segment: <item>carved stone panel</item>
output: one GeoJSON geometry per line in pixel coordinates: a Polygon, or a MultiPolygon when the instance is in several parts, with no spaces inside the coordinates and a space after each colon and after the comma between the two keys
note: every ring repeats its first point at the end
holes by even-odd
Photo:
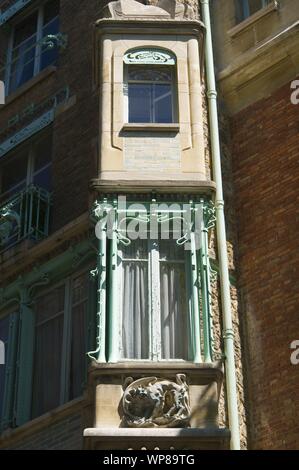
{"type": "Polygon", "coordinates": [[[176,382],[174,382],[163,378],[151,377],[142,378],[135,381],[131,378],[126,379],[124,394],[122,400],[123,418],[122,427],[147,428],[155,427],[168,428],[178,428],[189,427],[190,423],[190,414],[189,391],[185,374],[176,374],[176,382]]]}

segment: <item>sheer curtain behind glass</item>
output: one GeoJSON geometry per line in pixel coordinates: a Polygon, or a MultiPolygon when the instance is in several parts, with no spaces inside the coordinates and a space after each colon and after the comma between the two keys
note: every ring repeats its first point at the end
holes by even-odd
{"type": "Polygon", "coordinates": [[[36,417],[56,407],[60,404],[60,382],[63,334],[64,306],[65,294],[65,286],[63,285],[36,300],[35,310],[36,318],[34,367],[33,388],[32,417],[36,417]]]}
{"type": "Polygon", "coordinates": [[[160,277],[161,329],[162,359],[188,359],[188,344],[189,340],[188,311],[186,281],[185,254],[183,246],[178,246],[174,240],[160,240],[160,277]]]}
{"type": "Polygon", "coordinates": [[[149,316],[148,293],[148,255],[147,240],[137,240],[131,242],[130,246],[122,248],[122,303],[122,357],[128,359],[149,359],[149,316]]]}

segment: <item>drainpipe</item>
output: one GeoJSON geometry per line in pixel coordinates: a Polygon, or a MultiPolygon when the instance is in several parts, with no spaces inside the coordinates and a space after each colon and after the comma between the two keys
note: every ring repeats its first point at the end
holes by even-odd
{"type": "Polygon", "coordinates": [[[216,224],[220,279],[223,322],[223,329],[225,360],[225,368],[227,395],[229,426],[231,433],[231,450],[240,450],[240,435],[239,430],[238,407],[236,373],[234,355],[234,336],[232,320],[229,276],[224,209],[223,190],[221,166],[221,157],[219,135],[217,103],[217,96],[215,76],[213,53],[209,0],[200,0],[202,7],[202,14],[204,23],[206,28],[205,51],[206,64],[207,92],[209,110],[210,132],[212,160],[213,176],[216,186],[216,198],[215,202],[217,218],[216,224]]]}

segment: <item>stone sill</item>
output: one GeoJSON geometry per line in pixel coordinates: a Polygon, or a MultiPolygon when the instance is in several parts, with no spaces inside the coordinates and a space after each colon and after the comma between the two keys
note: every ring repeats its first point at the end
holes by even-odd
{"type": "Polygon", "coordinates": [[[191,180],[141,180],[114,180],[92,179],[90,183],[90,186],[92,190],[103,192],[108,192],[112,193],[125,191],[128,192],[148,193],[154,191],[162,193],[184,193],[186,192],[196,194],[202,193],[205,194],[213,194],[216,189],[216,185],[213,181],[207,180],[189,181],[191,180]]]}
{"type": "Polygon", "coordinates": [[[91,367],[94,369],[124,370],[128,369],[132,370],[135,369],[139,370],[140,369],[156,369],[154,370],[160,369],[197,370],[217,370],[222,369],[222,361],[217,361],[209,363],[197,363],[181,360],[183,361],[163,361],[155,362],[150,360],[146,361],[134,360],[136,361],[126,361],[114,363],[103,363],[93,362],[91,367]]]}
{"type": "Polygon", "coordinates": [[[95,378],[99,376],[108,375],[139,374],[153,374],[154,376],[168,374],[174,374],[181,372],[189,374],[193,376],[201,376],[203,380],[215,380],[218,384],[222,383],[224,370],[222,361],[217,361],[210,363],[200,363],[198,364],[191,362],[184,361],[180,362],[172,361],[174,362],[164,361],[156,362],[150,361],[146,362],[142,361],[132,361],[113,363],[100,363],[93,361],[89,367],[89,371],[92,377],[95,378]]]}
{"type": "Polygon", "coordinates": [[[132,131],[157,132],[179,132],[180,128],[180,127],[179,123],[127,123],[122,126],[122,131],[128,132],[132,131]]]}
{"type": "Polygon", "coordinates": [[[225,428],[146,428],[88,428],[84,430],[84,437],[92,438],[97,437],[101,438],[102,440],[109,439],[130,439],[134,438],[134,440],[142,441],[146,438],[163,439],[188,438],[205,439],[209,440],[214,439],[230,439],[230,431],[225,428]]]}
{"type": "Polygon", "coordinates": [[[279,8],[279,4],[277,0],[275,0],[267,6],[258,11],[243,21],[232,28],[227,32],[229,36],[233,39],[258,21],[274,11],[277,11],[279,8]]]}
{"type": "Polygon", "coordinates": [[[47,67],[42,71],[20,87],[12,93],[6,97],[6,101],[4,106],[1,108],[3,109],[24,94],[28,92],[31,88],[35,86],[44,80],[57,71],[57,67],[52,65],[51,65],[47,67]]]}

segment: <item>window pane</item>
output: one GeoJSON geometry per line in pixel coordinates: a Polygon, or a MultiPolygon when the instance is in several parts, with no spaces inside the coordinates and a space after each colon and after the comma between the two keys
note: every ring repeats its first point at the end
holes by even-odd
{"type": "Polygon", "coordinates": [[[70,385],[70,399],[72,399],[82,395],[85,378],[87,343],[87,308],[88,274],[86,273],[78,277],[73,281],[72,292],[72,330],[71,353],[70,385]]]}
{"type": "Polygon", "coordinates": [[[130,66],[128,70],[128,77],[129,81],[140,81],[155,82],[159,81],[166,82],[172,82],[172,76],[171,69],[167,67],[161,67],[160,69],[156,67],[154,68],[145,68],[138,66],[130,66]]]}
{"type": "Polygon", "coordinates": [[[171,85],[165,84],[154,84],[154,122],[159,123],[170,123],[173,121],[172,104],[172,100],[171,85]]]}
{"type": "Polygon", "coordinates": [[[37,143],[34,150],[35,156],[34,161],[34,165],[33,184],[47,190],[47,191],[51,191],[51,168],[52,146],[52,135],[47,135],[41,140],[37,143]]]}
{"type": "Polygon", "coordinates": [[[60,0],[51,0],[47,2],[44,7],[44,17],[43,21],[44,25],[45,25],[51,21],[54,18],[59,15],[60,0]]]}
{"type": "MultiPolygon", "coordinates": [[[[7,346],[9,330],[9,316],[0,319],[0,340],[2,343],[0,346],[0,354],[2,351],[2,346],[3,342],[5,346],[5,360],[7,363],[7,346]]],[[[4,394],[5,380],[5,376],[6,366],[1,364],[3,363],[0,360],[0,421],[1,423],[2,411],[4,394]]],[[[1,357],[0,357],[1,360],[3,358],[1,357]]]]}
{"type": "Polygon", "coordinates": [[[24,83],[34,76],[34,72],[36,53],[36,36],[35,34],[29,38],[13,49],[12,56],[12,61],[10,75],[10,92],[12,92],[24,83]]]}
{"type": "MultiPolygon", "coordinates": [[[[54,46],[55,47],[51,48],[47,44],[43,45],[42,48],[41,62],[40,69],[42,70],[49,65],[54,64],[58,58],[59,50],[57,46],[57,41],[53,40],[54,46]]],[[[59,31],[59,16],[51,20],[48,24],[43,27],[43,38],[49,35],[56,35],[59,31]]]]}
{"type": "Polygon", "coordinates": [[[122,267],[122,355],[125,359],[149,359],[149,321],[148,288],[148,257],[147,240],[137,240],[132,242],[128,247],[123,247],[122,258],[123,258],[122,267]]]}
{"type": "Polygon", "coordinates": [[[129,108],[129,122],[142,123],[169,123],[173,122],[172,71],[171,67],[145,67],[131,66],[128,68],[129,108]]]}
{"type": "Polygon", "coordinates": [[[52,135],[50,134],[51,135],[46,135],[43,139],[39,140],[35,146],[35,152],[34,171],[38,171],[39,170],[51,162],[52,154],[52,135]]]}
{"type": "Polygon", "coordinates": [[[35,13],[25,19],[15,27],[14,38],[13,46],[14,48],[30,38],[31,37],[36,34],[37,26],[37,12],[35,12],[35,13]]]}
{"type": "Polygon", "coordinates": [[[3,165],[1,173],[1,198],[2,200],[6,199],[10,197],[14,194],[23,189],[26,185],[27,172],[28,156],[28,150],[25,150],[16,157],[8,158],[8,161],[3,165]]]}
{"type": "Polygon", "coordinates": [[[63,285],[55,289],[38,299],[35,304],[36,322],[36,329],[34,367],[33,391],[32,418],[36,417],[58,406],[60,402],[60,381],[63,333],[64,307],[64,300],[65,286],[63,285]]]}
{"type": "Polygon", "coordinates": [[[160,240],[160,290],[161,313],[162,359],[188,359],[188,346],[190,334],[189,331],[188,310],[186,286],[186,280],[185,251],[183,246],[178,246],[175,241],[160,240]]]}
{"type": "Polygon", "coordinates": [[[152,86],[145,84],[129,84],[129,122],[134,123],[143,123],[152,122],[152,114],[151,110],[152,102],[152,86]]]}
{"type": "Polygon", "coordinates": [[[52,188],[51,185],[51,165],[48,165],[41,170],[35,173],[33,179],[33,184],[50,192],[52,188]]]}

